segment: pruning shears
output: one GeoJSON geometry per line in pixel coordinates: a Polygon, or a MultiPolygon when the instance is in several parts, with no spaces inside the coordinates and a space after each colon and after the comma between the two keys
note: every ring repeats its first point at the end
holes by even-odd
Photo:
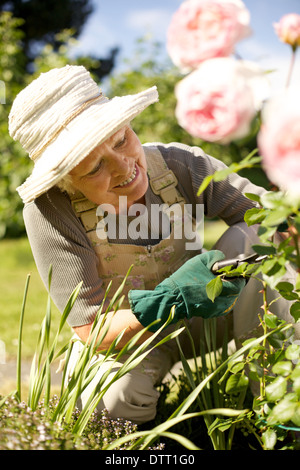
{"type": "Polygon", "coordinates": [[[239,255],[235,258],[222,260],[215,263],[214,264],[211,269],[214,274],[217,274],[219,270],[220,270],[225,267],[230,266],[234,269],[235,269],[240,265],[243,263],[254,264],[262,262],[264,259],[268,258],[268,255],[260,255],[256,253],[247,256],[244,254],[239,255]]]}

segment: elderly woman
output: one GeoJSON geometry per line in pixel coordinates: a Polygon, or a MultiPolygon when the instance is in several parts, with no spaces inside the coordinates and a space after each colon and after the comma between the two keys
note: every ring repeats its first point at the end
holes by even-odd
{"type": "MultiPolygon", "coordinates": [[[[52,297],[59,309],[63,309],[72,290],[83,280],[82,287],[68,319],[69,324],[79,339],[73,352],[70,373],[84,342],[88,339],[92,324],[102,302],[108,283],[112,280],[111,295],[119,287],[132,264],[133,266],[124,288],[125,300],[118,312],[108,312],[109,328],[100,348],[106,350],[121,331],[125,331],[118,348],[139,332],[148,327],[140,338],[142,342],[165,324],[171,309],[175,305],[173,324],[161,330],[160,336],[166,334],[181,319],[185,319],[196,341],[204,318],[217,317],[221,333],[225,316],[233,309],[234,337],[249,334],[257,325],[257,314],[262,303],[257,282],[251,279],[245,288],[242,279],[224,281],[221,293],[213,303],[207,298],[205,286],[214,276],[211,271],[212,265],[223,258],[251,252],[251,245],[257,240],[255,228],[247,228],[243,222],[245,211],[254,205],[244,196],[245,192],[261,194],[263,189],[234,174],[219,183],[211,182],[204,194],[196,195],[203,178],[224,167],[222,163],[207,155],[199,148],[190,148],[179,143],[142,145],[130,125],[131,120],[159,98],[155,87],[133,96],[117,97],[110,100],[103,95],[83,66],[67,66],[41,75],[16,97],[9,118],[10,135],[21,143],[35,164],[32,173],[18,191],[24,202],[24,218],[29,239],[38,270],[46,286],[49,266],[53,265],[52,297]],[[204,253],[194,225],[204,214],[208,217],[221,217],[230,227],[218,243],[218,249],[204,253]]],[[[97,408],[107,408],[113,417],[123,417],[141,424],[155,417],[158,394],[156,387],[179,357],[176,342],[171,341],[152,351],[138,367],[114,383],[97,408]]],[[[92,383],[81,396],[82,404],[108,366],[104,362],[92,383]]],[[[179,337],[186,355],[190,344],[183,332],[179,337]]],[[[281,316],[290,320],[286,301],[279,308],[281,316]]]]}

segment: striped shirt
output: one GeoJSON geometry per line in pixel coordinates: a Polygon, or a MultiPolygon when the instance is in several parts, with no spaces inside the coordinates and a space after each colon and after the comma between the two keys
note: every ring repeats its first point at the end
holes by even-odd
{"type": "MultiPolygon", "coordinates": [[[[51,297],[59,310],[63,311],[69,297],[76,286],[83,280],[83,284],[76,301],[69,316],[68,322],[70,326],[80,326],[92,322],[103,298],[104,293],[97,269],[97,257],[81,223],[73,210],[69,196],[54,187],[31,203],[24,205],[24,220],[29,240],[38,271],[47,289],[48,286],[48,275],[50,264],[53,270],[51,289],[51,297]]],[[[197,196],[198,190],[204,178],[218,170],[226,168],[222,162],[206,154],[198,147],[189,147],[179,143],[164,144],[156,143],[168,166],[174,173],[178,180],[178,188],[188,204],[195,208],[197,204],[203,204],[205,216],[209,218],[219,217],[229,226],[244,220],[244,215],[247,210],[253,207],[254,203],[243,195],[248,192],[260,195],[266,190],[254,185],[247,180],[234,173],[222,181],[216,182],[212,181],[201,195],[197,196]]],[[[146,195],[146,205],[150,212],[151,204],[162,204],[160,197],[153,193],[149,185],[146,195]]],[[[129,243],[147,245],[160,242],[159,240],[141,239],[129,240],[128,238],[117,240],[118,243],[129,243]]]]}

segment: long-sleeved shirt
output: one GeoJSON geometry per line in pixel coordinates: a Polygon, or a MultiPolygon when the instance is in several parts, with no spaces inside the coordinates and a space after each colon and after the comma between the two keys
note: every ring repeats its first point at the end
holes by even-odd
{"type": "MultiPolygon", "coordinates": [[[[46,287],[48,286],[48,275],[50,264],[53,270],[51,289],[51,297],[61,312],[64,308],[68,299],[74,288],[83,280],[83,284],[68,319],[69,325],[73,327],[91,323],[94,318],[103,298],[104,293],[97,269],[98,259],[80,221],[73,210],[69,196],[55,187],[24,207],[24,219],[29,240],[38,271],[46,287]]],[[[178,181],[178,189],[184,197],[186,202],[194,207],[198,204],[203,204],[205,216],[209,218],[219,217],[229,226],[244,220],[244,215],[247,210],[254,207],[254,203],[247,198],[244,194],[248,192],[260,195],[266,190],[233,173],[222,181],[216,182],[212,181],[203,193],[198,196],[197,193],[204,178],[225,167],[221,161],[205,154],[201,148],[188,146],[176,143],[166,144],[156,143],[168,166],[174,173],[178,181]]],[[[150,212],[151,204],[162,204],[160,197],[153,193],[149,184],[146,196],[146,205],[150,212]]],[[[160,241],[140,238],[134,240],[122,239],[111,242],[149,245],[160,241]]]]}

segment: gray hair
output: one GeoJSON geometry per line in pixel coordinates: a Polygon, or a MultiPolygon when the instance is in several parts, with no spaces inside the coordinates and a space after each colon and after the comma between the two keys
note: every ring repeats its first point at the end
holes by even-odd
{"type": "Polygon", "coordinates": [[[60,190],[69,194],[69,195],[73,195],[76,191],[72,183],[72,179],[71,175],[67,174],[66,176],[59,181],[56,185],[60,190]]]}

